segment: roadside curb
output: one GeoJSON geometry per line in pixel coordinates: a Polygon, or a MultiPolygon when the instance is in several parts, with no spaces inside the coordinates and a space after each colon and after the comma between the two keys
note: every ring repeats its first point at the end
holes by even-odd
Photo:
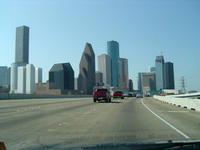
{"type": "Polygon", "coordinates": [[[195,99],[179,98],[167,96],[153,96],[154,99],[158,100],[167,104],[173,105],[177,107],[181,107],[187,109],[200,112],[200,101],[196,99],[195,99]]]}

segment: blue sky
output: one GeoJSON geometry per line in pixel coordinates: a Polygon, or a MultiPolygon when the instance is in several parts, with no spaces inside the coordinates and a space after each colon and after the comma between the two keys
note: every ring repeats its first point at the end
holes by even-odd
{"type": "Polygon", "coordinates": [[[29,62],[35,65],[43,68],[43,77],[45,82],[48,78],[48,72],[54,63],[70,62],[77,77],[79,70],[79,63],[86,41],[92,44],[96,57],[101,54],[106,52],[106,42],[110,40],[115,40],[119,42],[120,46],[120,57],[128,58],[129,64],[129,76],[134,82],[134,88],[137,88],[137,72],[149,72],[149,67],[155,65],[155,57],[162,52],[166,61],[170,61],[174,63],[175,79],[176,90],[180,88],[180,82],[181,76],[185,77],[187,90],[200,90],[200,72],[199,68],[200,64],[200,0],[56,0],[0,0],[0,16],[1,20],[0,37],[0,65],[5,65],[9,66],[14,62],[15,48],[15,31],[17,26],[26,25],[30,27],[29,62]]]}

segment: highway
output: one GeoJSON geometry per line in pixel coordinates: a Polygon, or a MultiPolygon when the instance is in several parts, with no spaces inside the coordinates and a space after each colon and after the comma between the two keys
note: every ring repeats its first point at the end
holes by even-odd
{"type": "Polygon", "coordinates": [[[108,143],[142,142],[155,142],[172,140],[173,141],[177,141],[200,140],[200,112],[198,112],[178,107],[164,103],[150,97],[148,98],[125,98],[124,100],[118,99],[113,100],[112,103],[93,103],[92,98],[69,98],[47,99],[8,100],[0,100],[0,140],[4,141],[8,150],[26,150],[61,149],[108,143]]]}

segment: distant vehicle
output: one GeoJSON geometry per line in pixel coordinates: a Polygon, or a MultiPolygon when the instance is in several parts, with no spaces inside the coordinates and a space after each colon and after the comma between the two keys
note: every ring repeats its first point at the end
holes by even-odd
{"type": "Polygon", "coordinates": [[[123,93],[123,96],[126,97],[133,97],[133,93],[129,92],[130,93],[123,93]]]}
{"type": "Polygon", "coordinates": [[[136,98],[143,98],[143,95],[141,93],[137,93],[136,96],[136,98]]]}
{"type": "Polygon", "coordinates": [[[111,102],[111,96],[109,90],[105,88],[97,88],[93,93],[93,100],[94,102],[104,100],[106,100],[106,102],[111,102]]]}
{"type": "Polygon", "coordinates": [[[128,97],[133,97],[133,93],[128,93],[128,97]]]}
{"type": "Polygon", "coordinates": [[[129,97],[129,93],[123,93],[123,97],[129,97]]]}
{"type": "Polygon", "coordinates": [[[113,95],[113,98],[119,98],[124,99],[124,96],[122,91],[115,91],[113,95]]]}
{"type": "Polygon", "coordinates": [[[147,97],[150,97],[150,94],[146,94],[143,96],[147,97]]]}
{"type": "Polygon", "coordinates": [[[136,93],[133,93],[133,97],[136,97],[136,93]]]}

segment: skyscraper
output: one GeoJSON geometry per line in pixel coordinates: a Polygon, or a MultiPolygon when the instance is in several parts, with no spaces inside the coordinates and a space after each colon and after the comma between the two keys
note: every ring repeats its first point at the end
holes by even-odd
{"type": "Polygon", "coordinates": [[[120,58],[119,61],[119,69],[120,67],[119,71],[120,69],[119,74],[119,87],[123,89],[128,89],[128,78],[129,80],[128,73],[128,60],[124,58],[120,58]]]}
{"type": "Polygon", "coordinates": [[[99,56],[98,57],[98,71],[102,73],[103,75],[103,81],[104,85],[109,86],[111,86],[111,61],[110,56],[106,55],[107,54],[103,54],[99,56]]]}
{"type": "Polygon", "coordinates": [[[107,52],[111,59],[111,84],[114,87],[118,87],[119,85],[118,81],[119,77],[119,43],[115,41],[108,41],[107,44],[107,52]]]}
{"type": "Polygon", "coordinates": [[[93,90],[93,88],[95,85],[95,55],[91,44],[90,43],[86,43],[84,51],[82,55],[81,60],[79,65],[79,69],[78,84],[78,90],[81,92],[88,94],[92,94],[93,90]]]}
{"type": "Polygon", "coordinates": [[[29,27],[25,26],[21,26],[16,28],[16,39],[15,56],[15,63],[20,64],[28,64],[29,62],[29,27]]]}
{"type": "Polygon", "coordinates": [[[54,64],[52,68],[50,69],[49,74],[49,89],[53,89],[70,90],[74,90],[74,71],[70,63],[61,63],[59,64],[54,64]]]}
{"type": "Polygon", "coordinates": [[[173,63],[171,62],[166,62],[165,65],[165,83],[166,87],[164,88],[169,89],[174,89],[175,88],[174,83],[174,70],[173,63]]]}
{"type": "Polygon", "coordinates": [[[155,90],[156,90],[156,84],[155,73],[153,72],[149,72],[142,74],[142,90],[143,94],[147,94],[150,92],[148,91],[155,90]]]}
{"type": "Polygon", "coordinates": [[[35,83],[42,83],[42,68],[36,67],[35,70],[35,83]]]}
{"type": "Polygon", "coordinates": [[[142,93],[143,88],[142,90],[142,75],[146,73],[142,72],[139,72],[138,75],[138,91],[139,89],[142,93]]]}
{"type": "Polygon", "coordinates": [[[132,92],[133,90],[133,82],[130,78],[129,80],[129,92],[132,92]]]}
{"type": "Polygon", "coordinates": [[[164,61],[164,57],[162,56],[157,56],[155,61],[156,73],[156,88],[157,90],[164,89],[165,87],[165,74],[164,61]]]}
{"type": "MultiPolygon", "coordinates": [[[[18,75],[18,67],[25,67],[29,62],[29,27],[25,26],[21,26],[16,28],[16,33],[15,50],[15,61],[11,66],[11,74],[10,89],[10,93],[14,93],[18,92],[17,87],[18,89],[18,79],[20,79],[22,81],[24,80],[19,78],[18,75]]],[[[22,68],[19,70],[22,71],[22,68]]],[[[20,75],[23,75],[21,72],[20,75]]],[[[22,78],[25,76],[20,77],[22,78]]]]}

